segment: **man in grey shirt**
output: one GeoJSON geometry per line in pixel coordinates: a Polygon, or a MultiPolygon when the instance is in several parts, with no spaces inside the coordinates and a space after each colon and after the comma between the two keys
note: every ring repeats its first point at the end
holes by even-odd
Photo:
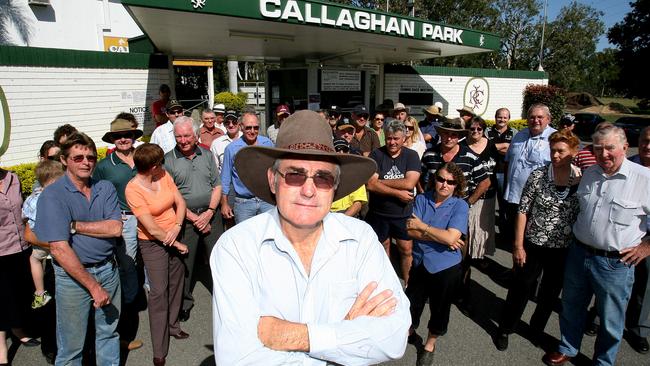
{"type": "Polygon", "coordinates": [[[624,131],[617,127],[609,127],[596,131],[593,136],[594,148],[597,164],[585,170],[577,192],[580,206],[580,211],[573,228],[577,243],[571,246],[566,260],[560,321],[561,341],[557,352],[547,353],[542,360],[548,365],[563,365],[579,352],[585,324],[587,309],[593,294],[601,324],[594,348],[593,365],[614,365],[623,334],[626,308],[629,300],[634,280],[634,267],[650,254],[650,238],[646,235],[647,217],[650,212],[650,170],[625,159],[628,145],[624,131]]]}
{"type": "Polygon", "coordinates": [[[187,204],[185,223],[181,232],[182,241],[188,246],[189,252],[183,261],[186,267],[183,302],[181,312],[179,317],[181,321],[186,321],[194,304],[194,299],[192,295],[192,278],[198,248],[202,245],[206,258],[210,256],[211,250],[221,233],[222,224],[221,217],[216,211],[221,195],[221,184],[217,164],[212,153],[208,150],[198,146],[198,138],[191,117],[177,117],[174,123],[175,148],[165,155],[165,169],[170,174],[187,204]]]}

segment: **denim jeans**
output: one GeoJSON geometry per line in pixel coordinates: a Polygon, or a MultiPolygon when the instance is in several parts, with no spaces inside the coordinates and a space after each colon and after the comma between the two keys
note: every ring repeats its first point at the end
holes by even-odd
{"type": "Polygon", "coordinates": [[[234,208],[233,208],[235,219],[236,224],[242,222],[247,219],[270,210],[274,208],[274,206],[256,197],[250,198],[235,197],[234,208]]]}
{"type": "Polygon", "coordinates": [[[579,351],[583,335],[588,306],[593,293],[595,297],[596,309],[601,322],[596,340],[593,358],[593,365],[614,365],[623,334],[626,308],[629,300],[634,280],[634,267],[623,264],[618,258],[610,258],[589,254],[582,246],[572,245],[569,250],[566,262],[562,300],[562,312],[560,318],[561,341],[558,351],[572,357],[576,355],[579,351]]]}
{"type": "Polygon", "coordinates": [[[133,215],[126,215],[126,220],[123,220],[122,240],[116,248],[116,257],[119,268],[120,279],[124,304],[131,304],[135,299],[138,292],[138,274],[136,262],[138,246],[137,231],[137,218],[133,215]]]}
{"type": "Polygon", "coordinates": [[[55,273],[56,303],[56,319],[58,352],[55,363],[56,366],[81,366],[82,354],[90,309],[94,309],[95,325],[95,339],[96,361],[97,365],[108,366],[118,366],[120,362],[120,349],[119,336],[116,330],[119,318],[121,297],[119,272],[111,262],[98,267],[86,269],[91,276],[107,291],[110,297],[110,304],[97,309],[93,308],[93,301],[92,297],[86,288],[68,275],[62,267],[54,266],[55,273]]]}

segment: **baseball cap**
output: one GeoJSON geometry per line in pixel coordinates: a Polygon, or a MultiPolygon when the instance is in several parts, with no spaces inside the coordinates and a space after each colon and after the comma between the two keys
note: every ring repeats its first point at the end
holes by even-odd
{"type": "Polygon", "coordinates": [[[227,110],[224,115],[224,119],[238,119],[238,113],[234,110],[227,110]]]}
{"type": "Polygon", "coordinates": [[[345,139],[341,138],[337,138],[333,140],[333,142],[334,148],[336,152],[345,152],[345,153],[349,152],[350,148],[349,144],[345,139]]]}
{"type": "Polygon", "coordinates": [[[291,114],[289,108],[286,104],[281,104],[276,107],[276,116],[281,116],[279,115],[285,114],[289,115],[291,114]]]}
{"type": "Polygon", "coordinates": [[[173,109],[174,108],[179,108],[184,109],[182,105],[175,99],[171,98],[166,105],[166,110],[169,111],[173,109]]]}

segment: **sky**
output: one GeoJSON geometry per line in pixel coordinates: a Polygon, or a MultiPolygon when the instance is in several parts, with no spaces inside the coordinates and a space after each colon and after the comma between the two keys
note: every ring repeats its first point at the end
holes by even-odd
{"type": "MultiPolygon", "coordinates": [[[[626,14],[630,12],[631,8],[629,4],[632,0],[579,0],[578,2],[592,7],[603,12],[602,20],[605,22],[605,32],[601,37],[597,46],[597,50],[600,51],[605,48],[613,48],[614,46],[609,43],[606,34],[608,29],[615,24],[623,20],[626,14]]],[[[549,21],[553,20],[558,14],[561,8],[571,3],[571,0],[548,0],[548,17],[549,21]]]]}

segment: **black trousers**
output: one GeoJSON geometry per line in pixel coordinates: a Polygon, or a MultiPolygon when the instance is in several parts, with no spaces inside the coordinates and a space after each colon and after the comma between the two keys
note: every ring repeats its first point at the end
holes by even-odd
{"type": "Polygon", "coordinates": [[[456,295],[460,283],[461,273],[461,265],[458,264],[439,272],[432,274],[427,271],[423,263],[416,267],[412,267],[409,274],[409,281],[405,292],[410,302],[410,310],[413,329],[417,329],[426,302],[428,299],[431,317],[428,323],[428,329],[431,334],[438,336],[442,336],[447,332],[450,314],[451,305],[456,295]]]}
{"type": "Polygon", "coordinates": [[[530,321],[530,327],[536,332],[543,332],[562,288],[564,272],[564,266],[568,250],[567,248],[545,248],[526,242],[524,246],[526,251],[526,261],[523,267],[515,267],[512,284],[508,292],[499,327],[500,333],[510,334],[514,332],[516,324],[520,319],[524,311],[530,296],[536,288],[539,275],[543,274],[537,298],[537,305],[530,321]]]}

